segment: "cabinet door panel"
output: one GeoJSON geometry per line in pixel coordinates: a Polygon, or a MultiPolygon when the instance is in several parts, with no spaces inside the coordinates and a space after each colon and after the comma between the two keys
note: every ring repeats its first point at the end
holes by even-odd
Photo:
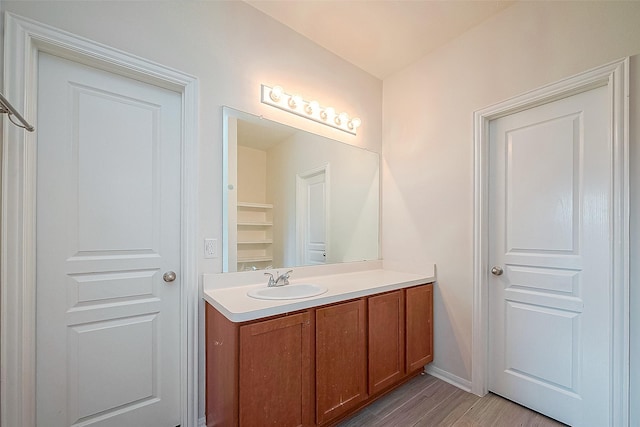
{"type": "Polygon", "coordinates": [[[322,424],[346,412],[367,398],[366,385],[366,332],[365,300],[354,301],[318,309],[316,313],[316,383],[317,423],[322,424]]]}
{"type": "Polygon", "coordinates": [[[406,350],[407,368],[408,373],[421,369],[427,364],[433,361],[433,286],[430,284],[406,289],[406,338],[407,346],[406,350]]]}
{"type": "Polygon", "coordinates": [[[375,296],[368,298],[368,334],[369,344],[368,348],[369,364],[369,393],[372,395],[401,380],[405,371],[404,351],[405,347],[404,330],[405,321],[404,294],[402,290],[375,296]]]}
{"type": "Polygon", "coordinates": [[[239,412],[240,426],[275,426],[288,427],[313,425],[312,395],[311,344],[310,317],[309,312],[242,326],[240,330],[240,363],[239,412]]]}

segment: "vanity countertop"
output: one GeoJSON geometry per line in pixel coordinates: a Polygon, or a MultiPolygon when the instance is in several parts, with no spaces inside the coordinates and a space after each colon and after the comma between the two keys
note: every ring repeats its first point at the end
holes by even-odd
{"type": "Polygon", "coordinates": [[[290,300],[266,300],[251,298],[247,294],[250,290],[266,286],[266,280],[258,275],[252,275],[249,280],[254,280],[253,284],[240,285],[236,284],[226,287],[208,285],[219,275],[205,275],[203,279],[204,285],[204,299],[232,322],[243,322],[318,306],[347,300],[422,284],[435,282],[435,274],[417,274],[394,271],[381,268],[351,272],[300,277],[296,278],[296,271],[291,275],[290,284],[303,283],[312,283],[327,287],[327,292],[314,297],[290,300]],[[259,276],[261,282],[255,282],[259,276]]]}

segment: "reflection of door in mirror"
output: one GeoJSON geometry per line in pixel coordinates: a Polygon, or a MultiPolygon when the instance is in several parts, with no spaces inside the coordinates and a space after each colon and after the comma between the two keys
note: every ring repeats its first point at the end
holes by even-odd
{"type": "Polygon", "coordinates": [[[329,164],[324,167],[307,172],[297,176],[296,206],[297,265],[317,265],[326,263],[328,246],[327,238],[330,234],[328,228],[328,207],[329,193],[328,184],[329,164]]]}

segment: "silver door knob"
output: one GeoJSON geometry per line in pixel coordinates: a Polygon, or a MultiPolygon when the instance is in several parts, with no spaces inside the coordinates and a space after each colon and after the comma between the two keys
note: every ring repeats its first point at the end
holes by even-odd
{"type": "Polygon", "coordinates": [[[503,274],[503,270],[502,268],[498,266],[494,266],[491,270],[491,273],[497,276],[499,276],[503,274]]]}
{"type": "Polygon", "coordinates": [[[176,273],[172,271],[168,271],[163,274],[163,280],[168,283],[175,281],[176,277],[176,273]]]}

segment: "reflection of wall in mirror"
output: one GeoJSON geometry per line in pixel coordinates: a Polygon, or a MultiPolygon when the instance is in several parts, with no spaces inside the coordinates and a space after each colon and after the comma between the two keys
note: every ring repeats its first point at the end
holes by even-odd
{"type": "Polygon", "coordinates": [[[347,262],[368,259],[378,259],[379,171],[378,159],[376,154],[344,144],[328,144],[325,138],[314,135],[297,133],[269,150],[267,154],[267,196],[274,203],[274,266],[292,266],[296,264],[296,176],[307,171],[330,164],[331,166],[329,211],[330,233],[328,237],[327,263],[347,262]]]}
{"type": "Polygon", "coordinates": [[[266,152],[264,151],[239,145],[237,152],[237,202],[260,203],[269,203],[266,198],[266,179],[267,171],[266,152]]]}

